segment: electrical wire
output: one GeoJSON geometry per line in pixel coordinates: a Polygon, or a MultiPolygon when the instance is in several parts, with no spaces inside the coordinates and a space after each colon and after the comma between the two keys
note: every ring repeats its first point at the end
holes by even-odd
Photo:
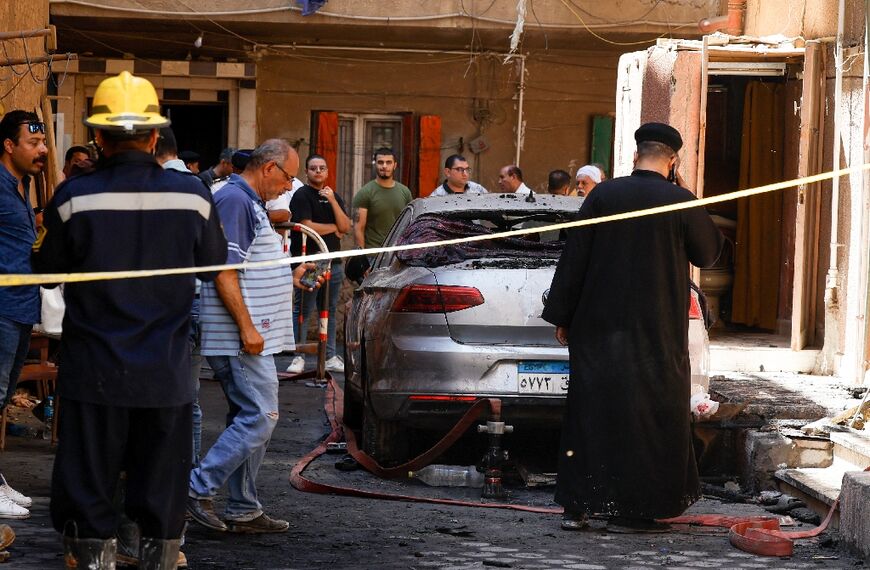
{"type": "MultiPolygon", "coordinates": [[[[259,43],[255,41],[245,37],[229,29],[214,20],[209,18],[208,21],[219,28],[241,40],[250,44],[255,47],[259,45],[259,43]]],[[[176,0],[185,7],[189,9],[193,13],[197,12],[192,8],[183,0],[176,0]]]]}
{"type": "Polygon", "coordinates": [[[536,13],[534,7],[534,0],[530,0],[529,4],[533,17],[541,30],[544,38],[544,46],[545,51],[549,51],[549,39],[547,33],[541,25],[541,22],[536,13]]]}
{"type": "MultiPolygon", "coordinates": [[[[581,23],[586,30],[597,39],[609,44],[619,46],[629,46],[649,44],[668,35],[673,31],[689,25],[695,25],[695,23],[688,24],[684,24],[670,30],[671,22],[664,23],[670,28],[668,32],[652,39],[632,42],[617,42],[604,37],[596,33],[591,26],[587,25],[585,21],[579,13],[574,9],[573,5],[566,0],[559,0],[581,23]]],[[[631,22],[635,25],[641,22],[631,22]]],[[[627,24],[621,24],[621,27],[627,24]]]]}
{"type": "Polygon", "coordinates": [[[8,91],[1,96],[0,95],[0,100],[4,99],[12,93],[26,76],[26,74],[23,74],[19,76],[16,82],[12,85],[8,91]]]}
{"type": "Polygon", "coordinates": [[[342,63],[347,62],[362,63],[385,64],[410,65],[427,65],[460,62],[465,60],[465,56],[456,56],[439,60],[423,61],[397,60],[390,60],[366,58],[358,58],[342,56],[314,55],[301,55],[288,48],[273,46],[264,46],[269,50],[277,54],[295,59],[314,63],[327,62],[335,62],[342,63]]]}
{"type": "MultiPolygon", "coordinates": [[[[76,33],[88,40],[126,56],[127,52],[99,40],[75,28],[67,26],[61,26],[62,28],[76,33]]],[[[161,68],[160,64],[161,63],[135,56],[132,58],[137,61],[141,61],[156,68],[159,72],[161,68]]]]}
{"type": "MultiPolygon", "coordinates": [[[[162,37],[156,38],[153,36],[147,36],[118,32],[104,31],[91,31],[90,33],[98,36],[138,40],[144,40],[151,43],[158,42],[165,44],[184,46],[189,46],[192,42],[187,42],[169,39],[162,37]]],[[[242,49],[219,46],[209,45],[208,49],[214,51],[230,52],[235,54],[248,53],[247,51],[242,49]]],[[[212,35],[218,35],[222,37],[229,37],[228,35],[209,32],[212,35]]]]}
{"type": "MultiPolygon", "coordinates": [[[[27,74],[29,70],[25,69],[24,71],[18,72],[14,65],[8,64],[4,67],[8,67],[14,76],[19,77],[27,74]]],[[[7,63],[12,60],[9,54],[7,49],[6,40],[0,40],[0,44],[2,44],[5,58],[7,63]]]]}
{"type": "MultiPolygon", "coordinates": [[[[164,16],[188,17],[190,16],[209,17],[250,15],[280,12],[301,12],[301,8],[285,4],[281,6],[263,8],[226,11],[207,11],[184,12],[115,6],[103,4],[99,4],[85,0],[49,0],[50,4],[69,4],[115,11],[164,16]]],[[[516,21],[457,12],[414,16],[374,16],[334,13],[329,11],[319,10],[315,15],[334,18],[387,23],[440,20],[454,18],[471,18],[481,21],[508,25],[513,25],[516,21]]],[[[644,20],[619,23],[588,24],[540,23],[539,27],[559,29],[588,29],[592,28],[601,29],[623,28],[627,25],[670,26],[672,22],[664,21],[648,21],[644,20]]],[[[683,22],[679,27],[695,26],[697,22],[683,22]]]]}

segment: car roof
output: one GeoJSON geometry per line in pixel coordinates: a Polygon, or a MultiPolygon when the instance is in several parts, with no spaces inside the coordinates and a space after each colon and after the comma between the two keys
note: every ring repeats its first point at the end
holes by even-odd
{"type": "Polygon", "coordinates": [[[488,194],[458,194],[446,196],[419,198],[411,202],[409,206],[413,211],[415,217],[424,214],[448,213],[474,211],[559,211],[576,213],[583,202],[583,198],[577,197],[560,196],[548,194],[534,194],[535,202],[528,202],[526,194],[504,193],[490,193],[488,194]]]}

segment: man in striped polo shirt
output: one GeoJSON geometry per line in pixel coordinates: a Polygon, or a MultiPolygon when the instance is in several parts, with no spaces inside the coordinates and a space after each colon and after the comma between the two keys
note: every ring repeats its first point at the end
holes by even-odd
{"type": "MultiPolygon", "coordinates": [[[[290,526],[286,521],[273,519],[264,513],[257,494],[256,477],[272,433],[278,421],[278,382],[274,354],[295,348],[292,318],[292,296],[293,278],[289,264],[269,267],[222,271],[213,283],[203,283],[201,291],[201,351],[221,383],[229,404],[232,421],[190,475],[188,512],[195,521],[214,530],[244,533],[284,532],[290,526]],[[225,483],[229,489],[223,521],[214,511],[212,498],[225,483]]],[[[290,188],[299,165],[298,154],[283,140],[269,139],[253,151],[242,175],[232,174],[228,182],[214,197],[228,243],[228,263],[257,262],[284,258],[283,239],[271,228],[265,204],[290,188]]]]}

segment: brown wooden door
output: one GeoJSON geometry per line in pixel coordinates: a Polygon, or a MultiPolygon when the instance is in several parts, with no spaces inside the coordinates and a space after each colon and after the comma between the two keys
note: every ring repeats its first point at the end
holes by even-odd
{"type": "MultiPolygon", "coordinates": [[[[819,249],[819,235],[821,211],[821,192],[820,183],[798,186],[795,244],[791,346],[792,350],[800,350],[815,341],[815,337],[819,249]]],[[[822,148],[820,139],[823,127],[825,87],[824,48],[819,42],[811,41],[806,43],[800,115],[800,134],[798,176],[803,177],[822,172],[822,148]]]]}

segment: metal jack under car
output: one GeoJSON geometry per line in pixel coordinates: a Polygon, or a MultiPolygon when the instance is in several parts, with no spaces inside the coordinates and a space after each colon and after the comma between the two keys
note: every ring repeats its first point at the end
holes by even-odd
{"type": "MultiPolygon", "coordinates": [[[[378,255],[367,278],[354,293],[345,322],[345,423],[362,432],[363,449],[384,465],[407,460],[414,427],[446,432],[470,405],[479,398],[499,398],[503,404],[503,419],[520,429],[559,426],[570,376],[567,348],[557,344],[553,326],[539,318],[563,244],[559,231],[544,231],[535,234],[378,255]]],[[[424,242],[524,228],[533,228],[575,219],[583,199],[539,194],[533,203],[514,193],[418,199],[409,204],[397,219],[384,245],[424,242]]],[[[693,382],[707,386],[708,343],[698,293],[692,293],[689,329],[693,382]]]]}

